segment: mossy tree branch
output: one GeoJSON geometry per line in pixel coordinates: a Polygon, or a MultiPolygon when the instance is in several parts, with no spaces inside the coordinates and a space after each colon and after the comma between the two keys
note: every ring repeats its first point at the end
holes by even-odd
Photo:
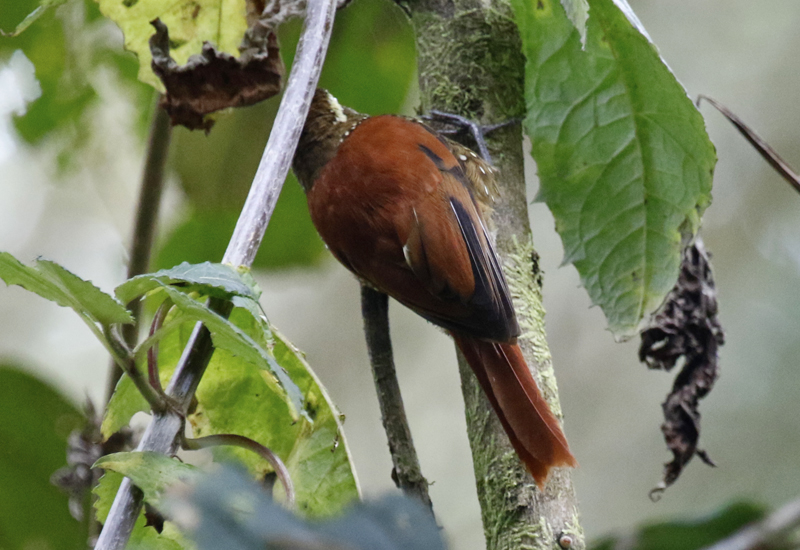
{"type": "MultiPolygon", "coordinates": [[[[401,3],[409,14],[416,33],[420,84],[423,110],[437,109],[455,113],[489,124],[524,115],[523,83],[524,61],[511,9],[506,0],[414,0],[401,3]]],[[[518,459],[471,370],[461,358],[460,365],[468,428],[488,550],[556,548],[565,546],[578,549],[586,547],[579,522],[577,502],[568,469],[557,469],[552,472],[544,491],[539,491],[518,459]]],[[[524,180],[522,142],[519,126],[511,126],[492,133],[487,143],[499,172],[500,194],[490,224],[497,237],[497,250],[502,259],[522,330],[519,343],[541,389],[556,414],[561,416],[557,390],[544,329],[544,311],[541,299],[541,274],[531,240],[524,180]]]]}

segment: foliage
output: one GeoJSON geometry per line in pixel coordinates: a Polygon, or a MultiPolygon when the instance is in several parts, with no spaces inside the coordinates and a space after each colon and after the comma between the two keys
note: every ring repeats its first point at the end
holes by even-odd
{"type": "Polygon", "coordinates": [[[91,128],[88,119],[100,93],[92,76],[99,68],[111,68],[130,95],[141,115],[139,128],[143,130],[150,111],[151,91],[136,79],[138,65],[134,56],[121,50],[115,42],[106,40],[102,28],[110,23],[101,16],[94,0],[72,0],[56,10],[55,6],[65,3],[61,0],[0,0],[0,29],[7,31],[15,29],[19,36],[0,36],[0,62],[5,62],[15,50],[21,50],[34,65],[42,96],[30,105],[24,115],[15,118],[15,126],[21,137],[29,143],[39,144],[48,136],[55,135],[65,138],[59,142],[61,167],[70,167],[74,161],[74,151],[86,142],[91,128]]]}
{"type": "Polygon", "coordinates": [[[225,469],[204,478],[190,491],[175,491],[167,495],[166,509],[189,533],[201,550],[225,547],[237,550],[271,548],[299,548],[371,550],[443,550],[444,546],[439,529],[429,511],[418,502],[399,496],[391,496],[375,502],[355,504],[341,518],[325,521],[305,521],[276,504],[258,486],[235,470],[225,469]]]}
{"type": "Polygon", "coordinates": [[[70,515],[67,495],[61,492],[48,481],[55,471],[65,465],[67,437],[74,430],[80,429],[85,422],[84,415],[57,390],[12,365],[4,364],[0,366],[0,387],[3,391],[0,404],[0,467],[0,542],[0,548],[23,548],[44,547],[56,550],[78,548],[85,545],[87,534],[86,525],[75,521],[70,515]]]}
{"type": "Polygon", "coordinates": [[[703,120],[650,41],[612,0],[591,0],[585,49],[577,32],[557,0],[514,1],[526,56],[526,97],[528,108],[525,127],[531,140],[541,182],[539,200],[545,201],[553,214],[565,249],[565,262],[574,263],[593,302],[603,308],[611,330],[619,339],[633,336],[660,305],[677,280],[682,250],[698,230],[701,214],[710,201],[711,180],[716,157],[705,131],[703,120]]]}

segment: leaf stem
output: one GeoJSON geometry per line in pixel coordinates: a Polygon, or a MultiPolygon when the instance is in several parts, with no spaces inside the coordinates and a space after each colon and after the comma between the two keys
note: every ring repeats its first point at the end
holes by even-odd
{"type": "Polygon", "coordinates": [[[172,301],[168,297],[159,307],[150,326],[148,341],[153,338],[152,344],[147,350],[147,360],[149,381],[152,387],[159,391],[163,391],[161,386],[158,362],[158,340],[154,338],[163,325],[165,319],[172,305],[172,301]]]}
{"type": "Polygon", "coordinates": [[[384,427],[388,440],[393,466],[392,477],[399,488],[407,495],[417,498],[432,510],[432,504],[428,491],[428,482],[422,473],[405,412],[393,358],[392,346],[389,332],[388,309],[388,296],[363,284],[361,288],[362,310],[365,335],[384,427]]]}
{"type": "Polygon", "coordinates": [[[151,386],[147,379],[142,374],[136,366],[134,356],[119,336],[109,327],[104,327],[103,333],[110,347],[113,351],[112,355],[117,365],[129,376],[136,387],[148,403],[154,413],[164,412],[169,407],[168,398],[164,393],[151,386]]]}
{"type": "Polygon", "coordinates": [[[289,472],[282,460],[270,449],[254,440],[241,435],[233,434],[215,434],[198,438],[188,438],[181,434],[181,447],[188,450],[196,450],[218,446],[234,446],[250,450],[265,459],[273,468],[284,489],[289,507],[294,509],[296,498],[293,483],[289,472]]]}
{"type": "MultiPolygon", "coordinates": [[[[148,271],[155,230],[163,188],[164,172],[171,136],[171,125],[166,111],[158,106],[158,93],[156,97],[151,125],[139,200],[130,251],[130,258],[127,275],[128,279],[148,271]]],[[[121,328],[122,336],[128,347],[132,349],[137,343],[139,327],[139,319],[141,312],[141,301],[137,299],[126,305],[135,320],[135,324],[125,325],[121,328]]],[[[109,401],[122,374],[122,370],[113,361],[109,370],[109,377],[106,390],[106,403],[109,401]]]]}
{"type": "MultiPolygon", "coordinates": [[[[224,263],[250,266],[262,239],[290,165],[319,77],[330,38],[336,6],[336,0],[321,0],[307,3],[306,16],[295,59],[276,119],[250,192],[223,259],[224,263]]],[[[213,351],[209,331],[199,324],[195,328],[166,392],[177,400],[186,410],[213,351]]],[[[121,550],[125,547],[141,508],[142,494],[125,477],[117,494],[95,548],[99,550],[121,550]]],[[[174,452],[176,439],[182,427],[183,418],[171,411],[155,415],[142,438],[138,449],[169,453],[174,452]]],[[[212,299],[210,306],[218,313],[228,315],[232,307],[230,303],[212,299]]]]}

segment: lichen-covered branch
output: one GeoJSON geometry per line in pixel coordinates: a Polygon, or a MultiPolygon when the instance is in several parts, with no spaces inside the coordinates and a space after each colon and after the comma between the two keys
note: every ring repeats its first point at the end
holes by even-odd
{"type": "MultiPolygon", "coordinates": [[[[490,124],[524,115],[523,83],[524,65],[519,38],[510,7],[505,0],[416,0],[402,3],[409,13],[416,32],[423,111],[435,109],[452,112],[490,124]]],[[[567,547],[578,549],[586,547],[569,470],[557,469],[552,473],[544,491],[539,490],[516,456],[500,423],[467,364],[460,359],[460,366],[468,429],[488,550],[535,549],[567,547]]],[[[492,133],[487,143],[499,172],[500,197],[495,204],[489,227],[496,235],[498,252],[502,260],[522,331],[519,342],[536,380],[554,412],[560,415],[557,389],[544,329],[544,312],[541,299],[541,274],[531,240],[525,191],[521,134],[519,126],[509,126],[492,133]]]]}

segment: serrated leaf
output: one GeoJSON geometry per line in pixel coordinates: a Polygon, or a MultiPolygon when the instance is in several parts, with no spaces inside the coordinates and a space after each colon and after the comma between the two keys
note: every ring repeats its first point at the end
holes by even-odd
{"type": "Polygon", "coordinates": [[[274,502],[260,486],[237,471],[227,468],[201,479],[193,491],[167,496],[167,512],[174,511],[178,522],[191,534],[200,549],[230,548],[237,550],[272,548],[296,548],[374,550],[444,550],[444,545],[440,532],[431,513],[416,501],[397,495],[386,497],[376,502],[356,504],[342,517],[326,521],[306,522],[274,502]],[[181,518],[196,519],[182,522],[181,518]]]}
{"type": "MultiPolygon", "coordinates": [[[[230,317],[231,322],[245,332],[263,348],[272,345],[278,362],[286,370],[301,392],[304,405],[303,415],[297,421],[283,393],[270,375],[253,364],[222,349],[215,351],[197,390],[197,407],[188,417],[196,437],[220,433],[233,433],[246,436],[266,446],[281,457],[287,465],[294,482],[299,509],[310,515],[321,516],[334,514],[360,494],[338,413],[323,388],[298,352],[280,335],[264,330],[265,319],[241,308],[235,308],[230,317]]],[[[133,414],[148,407],[124,376],[109,404],[103,426],[104,437],[128,422],[133,414]]],[[[162,380],[169,378],[181,355],[192,325],[187,324],[159,341],[159,364],[162,380]]],[[[252,452],[233,447],[221,446],[213,449],[216,460],[236,459],[246,465],[254,475],[261,477],[272,470],[269,464],[252,452]]]]}
{"type": "Polygon", "coordinates": [[[71,431],[82,428],[85,423],[84,415],[67,399],[52,387],[14,366],[0,364],[0,449],[0,531],[3,548],[23,548],[44,547],[56,550],[65,550],[84,546],[86,539],[86,526],[76,521],[70,516],[67,495],[50,483],[50,478],[57,469],[66,466],[67,439],[71,431]]]}
{"type": "Polygon", "coordinates": [[[103,292],[89,282],[78,277],[57,264],[44,260],[37,260],[34,267],[25,266],[8,253],[0,252],[0,277],[9,285],[18,285],[64,307],[70,307],[78,313],[104,325],[132,323],[133,319],[125,307],[111,296],[103,292]]]}
{"type": "Polygon", "coordinates": [[[588,0],[591,8],[586,46],[582,49],[579,35],[558,0],[513,1],[526,57],[526,99],[529,111],[524,126],[531,139],[541,181],[540,196],[553,213],[565,250],[565,260],[574,263],[593,302],[602,307],[612,332],[620,339],[634,335],[642,322],[659,306],[677,279],[683,245],[697,232],[703,210],[709,203],[715,151],[706,134],[702,118],[648,39],[632,25],[613,0],[588,0]]]}
{"type": "Polygon", "coordinates": [[[207,296],[223,298],[229,298],[233,296],[241,296],[255,300],[259,299],[260,293],[252,276],[247,268],[237,269],[229,265],[207,262],[196,264],[191,264],[184,262],[175,267],[133,277],[115,289],[116,296],[122,303],[128,303],[152,290],[163,286],[180,284],[185,285],[188,289],[198,291],[207,296]]]}
{"type": "MultiPolygon", "coordinates": [[[[298,422],[292,422],[284,402],[273,392],[261,372],[248,363],[224,353],[215,353],[197,393],[199,404],[194,414],[188,417],[197,436],[225,433],[237,433],[249,437],[270,448],[284,460],[294,482],[298,510],[312,516],[326,516],[337,512],[345,505],[358,497],[359,491],[338,413],[324,389],[308,366],[291,344],[273,330],[275,357],[297,384],[304,398],[305,414],[298,422]]],[[[234,457],[246,465],[259,478],[272,468],[259,457],[245,450],[228,447],[218,447],[213,450],[218,459],[234,457]]],[[[234,312],[232,318],[242,327],[255,322],[243,316],[243,312],[234,312]]],[[[253,324],[249,331],[258,329],[253,324]]]]}
{"type": "MultiPolygon", "coordinates": [[[[199,302],[170,286],[162,285],[163,289],[178,308],[185,313],[203,323],[210,332],[215,348],[225,350],[270,373],[275,377],[298,413],[302,408],[302,398],[299,389],[277,362],[268,348],[261,345],[245,332],[229,320],[212,311],[204,304],[199,302]]],[[[267,324],[260,325],[262,330],[269,330],[267,324]]]]}
{"type": "Polygon", "coordinates": [[[176,458],[171,458],[159,453],[149,451],[120,452],[104,456],[97,460],[93,466],[119,473],[130,479],[144,494],[145,500],[158,508],[166,488],[181,482],[188,483],[192,482],[202,472],[196,467],[182,462],[176,458]]]}
{"type": "Polygon", "coordinates": [[[235,56],[239,55],[238,49],[247,28],[245,0],[182,0],[166,3],[159,0],[98,0],[101,12],[118,25],[124,34],[125,48],[139,56],[139,79],[162,92],[164,87],[152,71],[149,38],[155,33],[149,22],[159,18],[169,29],[172,56],[178,64],[183,65],[191,55],[200,53],[204,42],[209,40],[219,50],[235,56]]]}

